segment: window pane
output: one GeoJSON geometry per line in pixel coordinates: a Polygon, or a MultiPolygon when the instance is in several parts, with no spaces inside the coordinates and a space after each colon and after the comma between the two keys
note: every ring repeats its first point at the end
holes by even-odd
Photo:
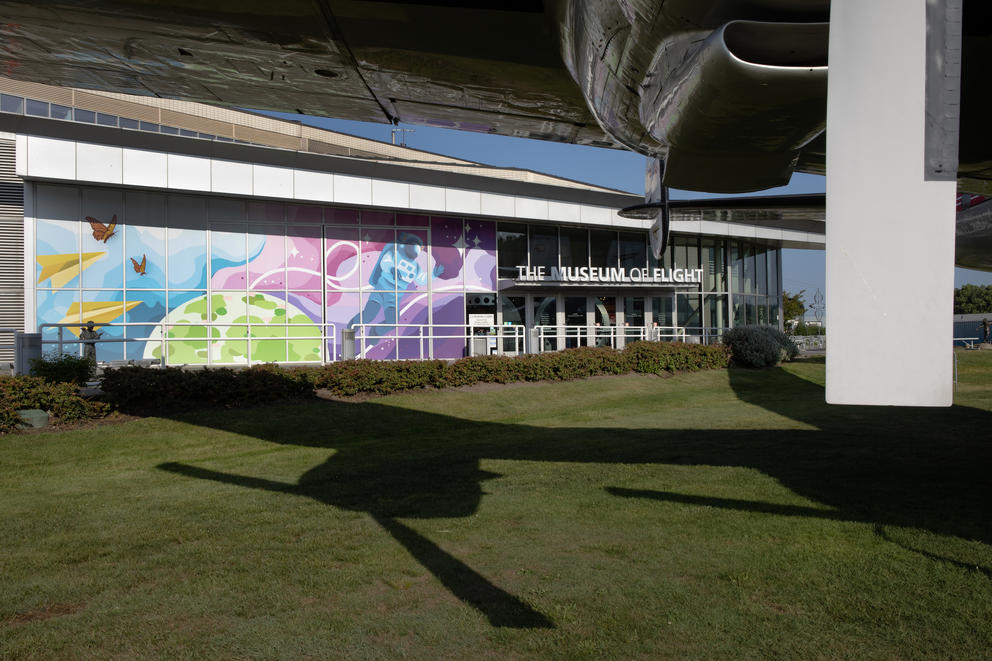
{"type": "Polygon", "coordinates": [[[767,294],[767,267],[766,248],[763,246],[757,246],[755,252],[756,271],[755,284],[757,294],[767,294]]]}
{"type": "Polygon", "coordinates": [[[743,292],[743,254],[741,244],[732,241],[731,246],[731,270],[732,288],[735,293],[743,292]]]}
{"type": "Polygon", "coordinates": [[[591,266],[596,267],[618,267],[618,241],[616,232],[601,230],[590,230],[590,246],[591,266]]]}
{"type": "Polygon", "coordinates": [[[106,126],[110,126],[117,127],[118,116],[101,113],[97,113],[97,123],[106,126]]]}
{"type": "Polygon", "coordinates": [[[184,136],[185,137],[196,137],[198,132],[180,128],[179,131],[180,135],[184,136]]]}
{"type": "Polygon", "coordinates": [[[652,310],[653,320],[656,325],[664,327],[670,327],[674,325],[673,314],[673,299],[670,295],[665,297],[656,297],[652,298],[652,310]]]}
{"type": "Polygon", "coordinates": [[[532,267],[558,267],[557,244],[558,240],[556,228],[536,225],[531,225],[529,242],[530,250],[530,263],[532,267]]]}
{"type": "Polygon", "coordinates": [[[636,268],[640,269],[645,268],[647,260],[647,247],[646,243],[647,235],[639,233],[629,233],[625,232],[619,234],[620,244],[620,266],[626,269],[636,268]]]}
{"type": "Polygon", "coordinates": [[[633,327],[639,327],[644,326],[644,297],[624,297],[624,319],[625,325],[633,327]]]}
{"type": "Polygon", "coordinates": [[[511,324],[521,326],[525,324],[525,298],[521,296],[519,297],[500,297],[501,302],[502,322],[505,325],[511,324]]]}
{"type": "Polygon", "coordinates": [[[673,239],[674,249],[673,262],[672,266],[687,269],[695,269],[700,267],[699,256],[698,240],[694,237],[677,237],[673,239]]]}
{"type": "Polygon", "coordinates": [[[733,303],[733,321],[734,327],[741,327],[747,325],[746,314],[746,309],[744,297],[739,295],[735,295],[733,303]]]}
{"type": "Polygon", "coordinates": [[[517,266],[527,266],[527,242],[526,225],[510,223],[499,223],[497,230],[497,241],[499,272],[499,278],[516,278],[518,274],[517,266]]]}
{"type": "Polygon", "coordinates": [[[140,125],[140,130],[152,132],[159,132],[159,125],[155,123],[146,122],[141,120],[140,125]]]}
{"type": "Polygon", "coordinates": [[[562,228],[560,234],[561,265],[564,267],[579,267],[588,266],[588,231],[584,229],[562,228]]]}
{"type": "Polygon", "coordinates": [[[706,291],[726,291],[726,245],[724,241],[709,239],[703,239],[701,243],[701,250],[703,263],[705,288],[706,291]]]}
{"type": "Polygon", "coordinates": [[[73,112],[74,121],[88,123],[95,123],[96,119],[96,113],[94,112],[75,108],[73,112]]]}
{"type": "Polygon", "coordinates": [[[729,326],[727,315],[727,299],[725,295],[706,295],[705,300],[706,304],[705,309],[706,317],[704,321],[707,327],[717,329],[725,328],[729,326]]]}
{"type": "Polygon", "coordinates": [[[214,140],[215,136],[211,134],[201,133],[199,133],[198,136],[201,139],[214,140]]]}
{"type": "Polygon", "coordinates": [[[778,297],[781,295],[780,286],[778,280],[778,267],[779,251],[776,249],[768,249],[767,253],[768,265],[768,293],[773,296],[778,297]]]}
{"type": "Polygon", "coordinates": [[[55,119],[60,119],[67,120],[71,119],[72,109],[73,108],[53,103],[50,107],[50,116],[55,119]]]}
{"type": "MultiPolygon", "coordinates": [[[[742,245],[743,273],[743,292],[750,294],[754,293],[755,267],[754,245],[742,245]]],[[[749,320],[753,319],[750,314],[748,316],[749,320]]]]}
{"type": "Polygon", "coordinates": [[[0,94],[0,111],[12,113],[21,113],[23,105],[23,98],[5,94],[0,94]]]}
{"type": "Polygon", "coordinates": [[[678,306],[678,325],[682,327],[691,328],[697,328],[702,326],[702,312],[700,302],[700,296],[697,294],[677,294],[678,306]]]}
{"type": "Polygon", "coordinates": [[[28,115],[44,117],[48,117],[49,111],[49,105],[47,102],[30,99],[26,99],[25,113],[28,115]]]}
{"type": "Polygon", "coordinates": [[[159,130],[161,133],[173,135],[178,135],[179,129],[169,126],[162,125],[159,130]]]}
{"type": "Polygon", "coordinates": [[[121,117],[119,120],[119,127],[127,129],[139,129],[140,123],[138,120],[127,118],[121,117]]]}

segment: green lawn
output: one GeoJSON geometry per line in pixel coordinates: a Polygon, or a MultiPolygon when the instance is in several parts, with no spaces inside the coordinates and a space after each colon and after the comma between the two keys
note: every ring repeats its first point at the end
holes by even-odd
{"type": "Polygon", "coordinates": [[[420,392],[351,403],[328,401],[150,419],[69,432],[0,436],[0,658],[21,659],[367,659],[992,658],[992,354],[963,352],[957,405],[949,409],[830,407],[823,404],[823,362],[800,362],[764,371],[717,371],[662,378],[633,375],[559,384],[526,384],[471,391],[420,392]]]}

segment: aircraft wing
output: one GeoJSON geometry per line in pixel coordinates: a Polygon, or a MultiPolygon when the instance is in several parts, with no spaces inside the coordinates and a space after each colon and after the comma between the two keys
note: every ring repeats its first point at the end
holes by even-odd
{"type": "Polygon", "coordinates": [[[795,168],[822,172],[822,159],[806,146],[816,141],[825,126],[827,0],[728,0],[710,3],[687,0],[624,3],[571,0],[517,0],[472,2],[358,2],[350,0],[230,0],[209,3],[175,0],[1,0],[0,73],[11,78],[58,85],[375,122],[418,124],[602,147],[627,148],[667,160],[666,185],[715,192],[743,192],[785,183],[795,168]]]}

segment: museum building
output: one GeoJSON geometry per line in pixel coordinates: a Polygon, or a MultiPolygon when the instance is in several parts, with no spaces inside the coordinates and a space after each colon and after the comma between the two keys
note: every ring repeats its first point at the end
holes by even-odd
{"type": "Polygon", "coordinates": [[[10,330],[41,332],[46,352],[79,352],[79,326],[93,320],[103,334],[97,346],[98,361],[162,361],[169,365],[327,362],[353,356],[377,359],[454,358],[482,353],[538,352],[576,346],[621,346],[635,339],[716,342],[724,329],[745,324],[781,324],[781,248],[823,248],[823,219],[760,212],[732,212],[707,203],[679,203],[673,208],[671,243],[661,259],[653,258],[647,241],[650,221],[622,218],[616,211],[643,201],[640,196],[520,169],[495,167],[325,130],[258,114],[187,102],[53,87],[0,79],[0,358],[11,360],[10,330]]]}

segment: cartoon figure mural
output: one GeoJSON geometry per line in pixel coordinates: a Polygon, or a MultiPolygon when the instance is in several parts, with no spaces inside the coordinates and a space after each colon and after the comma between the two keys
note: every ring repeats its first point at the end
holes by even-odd
{"type": "MultiPolygon", "coordinates": [[[[63,323],[63,351],[79,353],[79,324],[92,319],[103,325],[104,337],[126,341],[96,344],[97,361],[143,359],[174,364],[241,364],[260,362],[320,362],[341,358],[341,330],[359,325],[367,326],[362,356],[377,359],[434,357],[455,358],[464,354],[464,310],[466,291],[495,291],[496,256],[495,222],[376,211],[49,184],[35,185],[36,320],[39,325],[63,323]]],[[[47,326],[43,331],[44,340],[56,339],[58,330],[47,326]]]]}
{"type": "MultiPolygon", "coordinates": [[[[382,324],[369,328],[368,335],[379,336],[387,334],[390,330],[389,326],[396,324],[397,305],[402,305],[405,292],[412,287],[421,287],[427,284],[427,276],[418,260],[423,248],[423,240],[414,233],[400,231],[397,242],[385,246],[371,272],[368,282],[373,291],[361,312],[353,317],[349,323],[349,327],[355,326],[363,318],[367,320],[376,319],[381,312],[382,324]],[[385,292],[392,290],[403,292],[398,296],[393,296],[385,292]]],[[[444,264],[436,264],[431,275],[436,278],[445,272],[444,264]]]]}

